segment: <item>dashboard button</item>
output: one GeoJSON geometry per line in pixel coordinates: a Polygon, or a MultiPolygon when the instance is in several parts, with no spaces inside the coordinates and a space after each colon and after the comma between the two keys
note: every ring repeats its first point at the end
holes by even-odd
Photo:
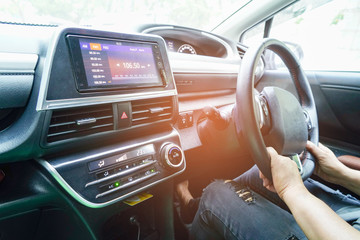
{"type": "Polygon", "coordinates": [[[162,165],[166,168],[169,169],[175,169],[181,167],[184,161],[184,154],[181,148],[178,146],[172,143],[167,143],[169,144],[164,145],[162,149],[161,150],[162,165]]]}
{"type": "Polygon", "coordinates": [[[180,163],[181,163],[183,157],[182,154],[181,150],[177,147],[174,147],[169,150],[169,160],[172,164],[177,165],[180,163]]]}
{"type": "Polygon", "coordinates": [[[191,111],[192,112],[180,113],[178,123],[180,129],[193,126],[194,119],[193,118],[193,112],[191,111]]]}
{"type": "Polygon", "coordinates": [[[132,117],[131,114],[131,106],[129,102],[125,102],[127,103],[121,103],[117,104],[118,116],[118,128],[123,128],[130,127],[131,125],[131,121],[132,117]]]}
{"type": "Polygon", "coordinates": [[[107,177],[113,174],[114,173],[114,169],[112,169],[110,170],[104,171],[96,174],[97,179],[99,179],[107,177]]]}

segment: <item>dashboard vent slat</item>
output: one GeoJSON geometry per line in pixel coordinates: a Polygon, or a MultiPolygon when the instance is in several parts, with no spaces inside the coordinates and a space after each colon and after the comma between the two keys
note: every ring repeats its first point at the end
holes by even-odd
{"type": "Polygon", "coordinates": [[[114,130],[114,119],[112,105],[108,104],[109,105],[104,105],[90,106],[78,108],[58,110],[53,112],[50,123],[47,136],[47,141],[48,143],[85,136],[92,134],[114,130]],[[86,119],[92,119],[93,121],[86,122],[86,119]],[[77,124],[80,122],[84,122],[84,124],[77,124]]]}
{"type": "Polygon", "coordinates": [[[169,98],[164,98],[144,100],[132,101],[132,125],[148,124],[160,121],[171,120],[173,112],[172,97],[167,97],[169,98]]]}
{"type": "Polygon", "coordinates": [[[244,56],[246,51],[247,51],[247,47],[239,45],[237,47],[238,53],[241,59],[243,59],[244,56]]]}

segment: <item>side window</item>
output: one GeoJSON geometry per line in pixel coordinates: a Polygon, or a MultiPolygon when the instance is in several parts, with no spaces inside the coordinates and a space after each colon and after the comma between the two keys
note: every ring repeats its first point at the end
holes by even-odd
{"type": "MultiPolygon", "coordinates": [[[[280,12],[274,16],[272,26],[270,32],[270,37],[279,39],[287,43],[290,48],[296,51],[296,55],[300,56],[303,68],[309,70],[346,71],[360,71],[360,1],[356,0],[302,0],[280,12]]],[[[279,67],[279,59],[273,58],[274,67],[279,67]]],[[[252,41],[256,39],[247,39],[252,41]]]]}

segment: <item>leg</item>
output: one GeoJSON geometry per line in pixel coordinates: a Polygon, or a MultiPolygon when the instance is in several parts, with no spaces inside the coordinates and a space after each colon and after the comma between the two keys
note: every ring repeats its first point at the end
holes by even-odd
{"type": "Polygon", "coordinates": [[[259,170],[258,168],[255,164],[252,168],[238,177],[234,179],[234,181],[247,186],[270,201],[284,209],[288,211],[288,208],[284,202],[279,198],[277,194],[270,191],[263,187],[263,183],[259,176],[259,170]]]}
{"type": "MultiPolygon", "coordinates": [[[[349,195],[343,195],[340,191],[330,188],[323,184],[310,178],[303,183],[311,193],[323,201],[331,208],[341,217],[346,221],[351,222],[358,219],[355,223],[358,227],[360,220],[359,221],[360,212],[360,201],[357,199],[349,195]]],[[[244,184],[252,189],[261,195],[274,203],[284,209],[288,211],[286,204],[275,194],[263,187],[262,181],[259,177],[259,171],[256,165],[249,170],[245,173],[233,180],[235,181],[244,184]]]]}
{"type": "MultiPolygon", "coordinates": [[[[353,222],[354,220],[358,220],[355,222],[358,226],[360,220],[358,219],[360,215],[360,201],[354,197],[350,195],[346,195],[342,194],[339,190],[334,190],[319,182],[312,179],[309,179],[303,183],[312,194],[316,196],[324,202],[343,219],[348,222],[353,222]]],[[[359,227],[356,228],[359,229],[359,227]]]]}
{"type": "Polygon", "coordinates": [[[190,192],[188,186],[190,181],[186,180],[182,182],[181,182],[176,185],[176,192],[180,202],[180,216],[184,223],[190,223],[192,222],[197,211],[200,199],[201,198],[194,198],[190,192]]]}
{"type": "Polygon", "coordinates": [[[194,220],[191,231],[191,238],[194,239],[282,239],[306,239],[303,233],[296,223],[292,215],[267,200],[255,192],[246,187],[237,187],[230,183],[226,183],[222,181],[215,181],[206,188],[201,199],[198,211],[194,220]]]}

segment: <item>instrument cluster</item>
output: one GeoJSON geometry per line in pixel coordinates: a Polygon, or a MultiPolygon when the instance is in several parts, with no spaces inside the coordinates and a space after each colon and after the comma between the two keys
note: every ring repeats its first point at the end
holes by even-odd
{"type": "Polygon", "coordinates": [[[194,45],[185,42],[173,39],[165,39],[167,48],[169,52],[175,52],[187,54],[200,55],[204,55],[204,53],[201,48],[193,46],[194,45]]]}

